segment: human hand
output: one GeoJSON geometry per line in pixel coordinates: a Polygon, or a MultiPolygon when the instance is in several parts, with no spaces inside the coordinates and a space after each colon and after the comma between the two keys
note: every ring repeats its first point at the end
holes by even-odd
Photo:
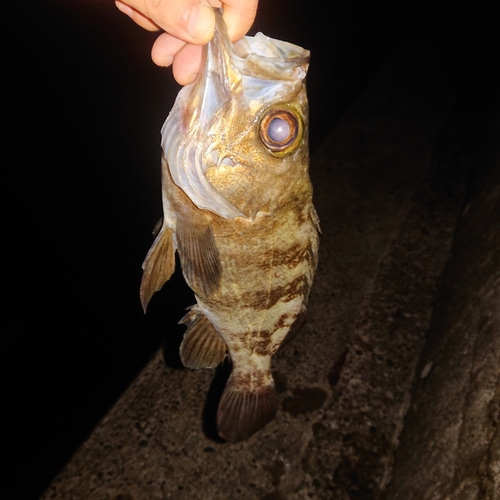
{"type": "Polygon", "coordinates": [[[202,46],[210,41],[213,35],[215,23],[215,17],[211,6],[224,8],[223,17],[226,23],[231,40],[236,41],[244,36],[251,26],[255,18],[258,0],[208,0],[210,5],[200,0],[115,0],[116,7],[142,27],[150,31],[165,30],[154,43],[151,54],[154,62],[160,66],[168,66],[172,65],[174,77],[180,85],[185,85],[191,83],[199,72],[201,61],[202,46]]]}

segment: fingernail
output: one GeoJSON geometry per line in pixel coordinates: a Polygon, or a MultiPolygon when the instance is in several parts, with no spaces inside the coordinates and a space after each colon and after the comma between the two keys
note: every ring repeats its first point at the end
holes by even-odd
{"type": "Polygon", "coordinates": [[[168,56],[164,59],[163,64],[166,67],[170,66],[173,62],[173,56],[168,56]]]}
{"type": "Polygon", "coordinates": [[[131,7],[119,1],[115,1],[115,4],[119,11],[130,17],[132,15],[133,11],[131,7]]]}
{"type": "Polygon", "coordinates": [[[190,36],[195,39],[200,37],[206,33],[207,31],[211,29],[214,23],[214,15],[213,10],[208,4],[200,3],[194,10],[191,14],[188,22],[187,31],[190,36]]]}

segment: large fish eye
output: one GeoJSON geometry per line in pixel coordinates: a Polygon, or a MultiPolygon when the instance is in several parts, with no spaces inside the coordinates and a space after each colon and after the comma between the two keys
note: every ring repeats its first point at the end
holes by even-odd
{"type": "Polygon", "coordinates": [[[294,151],[300,142],[303,127],[302,122],[297,112],[293,109],[282,107],[278,107],[272,109],[266,113],[260,123],[260,137],[265,146],[276,156],[283,156],[294,151]]]}

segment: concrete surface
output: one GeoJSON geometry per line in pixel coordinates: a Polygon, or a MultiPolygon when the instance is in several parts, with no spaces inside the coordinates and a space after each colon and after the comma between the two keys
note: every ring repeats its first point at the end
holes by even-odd
{"type": "Polygon", "coordinates": [[[485,174],[476,192],[466,203],[455,234],[452,252],[443,276],[425,350],[417,371],[418,375],[410,409],[406,418],[389,492],[387,499],[434,499],[449,498],[459,500],[500,498],[500,227],[500,128],[497,124],[487,139],[484,149],[476,159],[474,167],[485,174]]]}
{"type": "Polygon", "coordinates": [[[485,108],[498,87],[490,80],[478,102],[466,90],[475,65],[463,65],[467,49],[428,37],[410,42],[397,53],[339,123],[313,157],[310,169],[323,230],[319,269],[310,299],[310,316],[301,333],[275,357],[273,370],[280,394],[280,408],[276,419],[246,442],[230,446],[214,437],[214,413],[228,367],[220,369],[212,383],[213,372],[186,370],[165,362],[172,354],[159,352],[98,426],[41,498],[45,499],[126,500],[157,499],[362,499],[391,498],[494,499],[498,497],[499,371],[500,362],[498,310],[500,226],[499,222],[498,129],[493,128],[492,116],[470,111],[485,108]],[[471,142],[466,141],[468,126],[475,130],[471,142]]]}

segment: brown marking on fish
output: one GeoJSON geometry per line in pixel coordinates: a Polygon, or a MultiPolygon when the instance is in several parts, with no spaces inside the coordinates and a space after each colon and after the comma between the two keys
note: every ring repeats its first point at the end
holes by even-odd
{"type": "Polygon", "coordinates": [[[273,306],[279,301],[288,302],[297,296],[304,295],[306,290],[308,287],[308,282],[304,276],[299,276],[286,285],[277,287],[273,289],[269,290],[267,297],[262,297],[262,293],[257,295],[253,292],[249,292],[243,296],[245,303],[249,306],[257,310],[262,309],[268,309],[273,306]]]}
{"type": "Polygon", "coordinates": [[[269,347],[271,343],[272,332],[268,330],[264,330],[260,331],[248,332],[248,342],[246,343],[247,349],[255,353],[263,356],[270,355],[270,351],[269,347]]]}
{"type": "Polygon", "coordinates": [[[245,388],[255,393],[264,392],[269,385],[273,385],[273,380],[269,378],[269,376],[267,372],[260,370],[256,370],[252,372],[243,373],[239,374],[237,379],[233,378],[232,383],[239,388],[245,388]]]}
{"type": "MultiPolygon", "coordinates": [[[[290,318],[291,316],[290,314],[285,314],[281,315],[277,322],[275,324],[275,330],[277,330],[285,326],[286,324],[286,320],[290,318]]],[[[295,316],[293,316],[291,317],[295,318],[295,316]]]]}
{"type": "Polygon", "coordinates": [[[307,316],[307,310],[304,305],[301,310],[294,318],[294,320],[281,344],[278,346],[276,350],[280,350],[290,342],[293,340],[304,324],[306,320],[307,316]]]}
{"type": "Polygon", "coordinates": [[[292,207],[293,207],[291,211],[296,218],[297,224],[298,226],[302,226],[307,220],[308,218],[308,214],[306,210],[305,210],[301,207],[299,205],[293,204],[292,207]]]}
{"type": "Polygon", "coordinates": [[[286,249],[274,248],[270,249],[262,255],[261,260],[258,265],[265,269],[281,264],[286,266],[291,269],[295,267],[304,260],[304,256],[306,255],[308,250],[298,243],[295,243],[286,249]]]}

